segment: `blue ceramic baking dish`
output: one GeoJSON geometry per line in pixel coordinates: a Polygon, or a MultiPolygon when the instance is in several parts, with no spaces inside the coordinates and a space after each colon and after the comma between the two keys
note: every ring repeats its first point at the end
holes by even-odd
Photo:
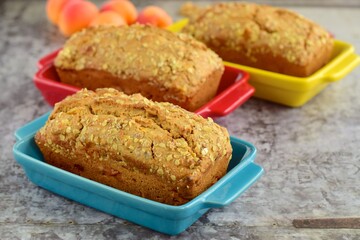
{"type": "Polygon", "coordinates": [[[229,165],[227,174],[211,187],[194,199],[184,205],[178,206],[173,206],[156,202],[133,195],[73,174],[55,167],[44,162],[42,155],[34,141],[34,135],[45,123],[50,113],[48,113],[18,129],[15,133],[17,141],[13,148],[13,153],[16,160],[24,169],[27,176],[33,183],[50,191],[75,201],[140,225],[166,234],[173,235],[179,234],[195,222],[200,217],[211,208],[218,208],[226,206],[239,196],[257,180],[263,173],[263,168],[254,163],[256,153],[256,149],[252,144],[231,136],[231,142],[233,149],[233,156],[229,165]]]}

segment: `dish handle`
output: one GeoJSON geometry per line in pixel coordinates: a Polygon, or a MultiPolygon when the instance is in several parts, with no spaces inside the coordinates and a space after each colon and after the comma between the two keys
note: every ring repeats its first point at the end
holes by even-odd
{"type": "Polygon", "coordinates": [[[189,20],[188,18],[183,18],[175,22],[167,28],[170,31],[175,32],[179,32],[188,24],[189,20]]]}
{"type": "Polygon", "coordinates": [[[42,68],[49,63],[53,61],[61,49],[59,49],[55,51],[50,53],[51,54],[48,54],[41,58],[37,63],[38,70],[42,68]]]}
{"type": "Polygon", "coordinates": [[[246,166],[239,172],[230,177],[227,181],[228,181],[224,188],[220,188],[211,193],[212,194],[205,198],[204,203],[205,208],[220,208],[225,206],[229,204],[239,196],[243,192],[253,184],[263,173],[263,168],[256,164],[251,162],[246,166]]]}
{"type": "Polygon", "coordinates": [[[242,82],[233,86],[228,90],[226,94],[221,93],[215,98],[207,104],[197,110],[195,112],[205,118],[210,117],[214,118],[224,116],[228,114],[247,101],[254,93],[255,89],[246,81],[242,81],[242,82]]]}
{"type": "Polygon", "coordinates": [[[48,113],[28,123],[15,131],[15,135],[16,141],[19,141],[28,136],[35,133],[36,132],[44,125],[48,118],[50,114],[50,112],[48,112],[48,113]]]}
{"type": "Polygon", "coordinates": [[[354,53],[350,54],[345,58],[337,62],[334,67],[331,68],[328,73],[325,74],[325,80],[329,82],[333,82],[337,81],[341,79],[350,72],[358,65],[360,64],[360,57],[354,53]]]}

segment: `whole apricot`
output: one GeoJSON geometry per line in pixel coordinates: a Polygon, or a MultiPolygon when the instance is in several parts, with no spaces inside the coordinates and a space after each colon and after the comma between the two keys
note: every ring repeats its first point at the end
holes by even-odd
{"type": "Polygon", "coordinates": [[[74,1],[65,5],[65,6],[60,14],[59,19],[59,28],[62,34],[66,36],[69,36],[74,33],[88,26],[93,19],[98,15],[99,11],[96,5],[88,1],[74,1]]]}
{"type": "Polygon", "coordinates": [[[111,0],[106,2],[101,6],[100,11],[103,12],[111,10],[109,11],[114,11],[121,15],[125,20],[127,24],[131,24],[135,22],[138,14],[136,8],[132,2],[127,0],[111,0]]]}
{"type": "Polygon", "coordinates": [[[139,14],[138,19],[137,17],[137,22],[143,24],[147,24],[154,25],[158,27],[165,28],[172,24],[172,19],[168,13],[166,11],[159,7],[155,6],[148,6],[143,9],[139,14]]]}
{"type": "Polygon", "coordinates": [[[89,26],[109,25],[118,26],[127,25],[127,24],[123,17],[121,16],[117,13],[113,11],[104,11],[106,12],[101,12],[90,22],[89,26]]]}
{"type": "Polygon", "coordinates": [[[49,21],[55,25],[59,24],[58,23],[60,14],[65,5],[72,1],[76,1],[74,0],[48,0],[46,4],[46,13],[49,20],[49,21]]]}

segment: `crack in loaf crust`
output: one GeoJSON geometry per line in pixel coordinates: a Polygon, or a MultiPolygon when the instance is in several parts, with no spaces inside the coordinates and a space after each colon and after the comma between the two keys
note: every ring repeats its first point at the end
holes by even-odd
{"type": "Polygon", "coordinates": [[[92,90],[98,88],[111,87],[123,91],[128,94],[140,93],[144,96],[153,100],[171,102],[191,111],[195,110],[205,104],[215,96],[224,68],[222,61],[217,55],[204,44],[185,34],[172,32],[151,26],[134,24],[135,25],[117,27],[103,26],[88,28],[72,36],[66,43],[55,59],[55,66],[62,82],[92,90]]]}
{"type": "Polygon", "coordinates": [[[220,3],[201,9],[194,6],[183,6],[195,10],[189,11],[185,9],[183,14],[187,15],[190,19],[189,23],[182,31],[191,35],[203,42],[210,48],[216,52],[223,60],[280,73],[301,77],[305,77],[310,75],[327,63],[330,59],[334,44],[333,39],[329,33],[320,26],[298,14],[288,10],[265,5],[261,5],[249,3],[220,3]]]}
{"type": "Polygon", "coordinates": [[[47,162],[60,168],[133,194],[167,204],[178,205],[185,203],[198,195],[213,184],[226,173],[232,150],[227,130],[213,122],[210,118],[206,119],[170,103],[158,103],[147,99],[138,94],[129,96],[114,89],[99,89],[95,92],[83,90],[57,103],[46,124],[35,136],[35,140],[47,162]]]}

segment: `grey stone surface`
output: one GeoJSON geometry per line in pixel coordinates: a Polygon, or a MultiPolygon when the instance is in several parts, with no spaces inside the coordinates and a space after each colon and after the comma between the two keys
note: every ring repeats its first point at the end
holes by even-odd
{"type": "MultiPolygon", "coordinates": [[[[178,239],[360,239],[360,229],[295,229],[291,223],[293,218],[314,217],[360,217],[360,67],[340,81],[332,84],[307,104],[299,108],[290,108],[253,98],[229,115],[215,121],[228,128],[231,134],[255,144],[258,149],[257,163],[263,166],[266,173],[253,187],[227,207],[210,211],[179,236],[170,237],[108,215],[51,193],[29,182],[23,170],[15,161],[12,154],[12,147],[15,142],[13,134],[17,128],[50,110],[32,81],[38,59],[45,54],[60,47],[66,39],[58,33],[56,28],[47,22],[44,10],[44,1],[0,1],[0,137],[0,239],[178,239]]],[[[353,44],[359,54],[360,48],[360,29],[358,25],[360,8],[304,7],[293,4],[290,8],[312,19],[327,28],[339,39],[353,44]]],[[[175,17],[180,1],[136,1],[138,8],[148,4],[161,5],[175,17]]]]}

